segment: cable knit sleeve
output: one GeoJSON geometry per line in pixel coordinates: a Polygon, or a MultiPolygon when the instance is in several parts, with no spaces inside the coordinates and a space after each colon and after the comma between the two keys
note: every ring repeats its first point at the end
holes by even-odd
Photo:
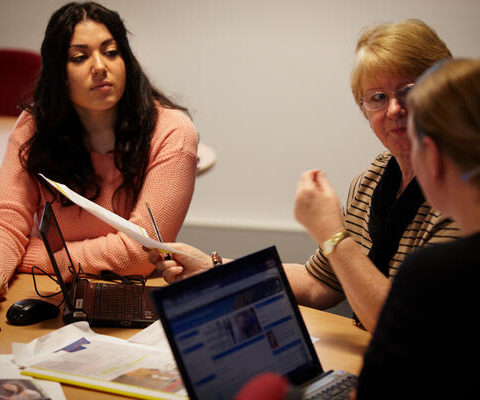
{"type": "Polygon", "coordinates": [[[34,128],[34,122],[30,114],[23,112],[17,121],[10,135],[0,172],[0,273],[3,284],[0,288],[0,294],[7,292],[8,282],[25,253],[34,221],[34,217],[39,201],[39,187],[36,181],[32,179],[21,165],[18,153],[21,145],[32,135],[34,128]]]}
{"type": "MultiPolygon", "coordinates": [[[[151,237],[155,235],[145,202],[149,201],[164,241],[174,241],[182,225],[192,199],[196,175],[198,135],[190,119],[181,111],[168,109],[159,107],[158,121],[152,140],[145,180],[136,205],[129,215],[121,215],[132,222],[145,228],[151,237]]],[[[66,239],[69,252],[75,264],[80,263],[85,272],[98,273],[103,269],[113,270],[123,275],[134,274],[149,275],[155,267],[148,262],[148,255],[142,248],[140,244],[121,232],[116,231],[94,216],[76,206],[64,207],[54,204],[54,211],[66,239]]],[[[101,174],[104,180],[101,193],[96,202],[107,209],[111,209],[111,197],[119,182],[119,172],[114,168],[112,159],[108,160],[98,155],[92,155],[92,161],[97,172],[101,174]]],[[[34,265],[42,266],[53,272],[46,252],[40,240],[32,240],[22,261],[20,270],[27,271],[34,265]]],[[[61,268],[66,273],[67,260],[65,255],[61,268]]]]}

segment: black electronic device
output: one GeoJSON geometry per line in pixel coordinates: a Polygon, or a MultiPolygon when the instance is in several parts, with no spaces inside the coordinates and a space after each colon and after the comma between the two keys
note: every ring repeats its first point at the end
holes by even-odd
{"type": "Polygon", "coordinates": [[[157,288],[143,284],[93,282],[84,277],[80,269],[74,262],[67,247],[51,204],[46,201],[39,229],[48,254],[65,302],[63,317],[65,323],[87,320],[91,326],[142,328],[147,326],[158,319],[156,311],[149,293],[157,288]],[[62,276],[61,267],[69,271],[71,282],[66,282],[62,276]],[[63,264],[66,259],[68,265],[63,264]]]}
{"type": "Polygon", "coordinates": [[[31,299],[23,299],[11,305],[6,314],[7,320],[11,325],[29,325],[46,320],[54,318],[59,314],[59,307],[47,301],[40,299],[33,298],[31,299]]]}
{"type": "Polygon", "coordinates": [[[189,396],[190,400],[233,399],[244,384],[257,375],[266,372],[275,372],[283,375],[302,392],[302,399],[331,399],[336,392],[335,398],[348,398],[350,391],[356,386],[357,376],[343,371],[323,370],[295,300],[276,249],[272,246],[154,291],[153,296],[165,332],[189,396]]]}

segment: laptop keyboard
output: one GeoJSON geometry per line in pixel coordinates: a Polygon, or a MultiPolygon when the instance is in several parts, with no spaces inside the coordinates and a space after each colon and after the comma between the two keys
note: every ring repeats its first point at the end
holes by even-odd
{"type": "Polygon", "coordinates": [[[104,284],[100,283],[95,285],[94,310],[95,316],[99,317],[126,320],[138,319],[142,318],[142,298],[144,290],[144,286],[140,285],[131,285],[127,284],[123,285],[104,284]]]}
{"type": "Polygon", "coordinates": [[[319,389],[319,390],[304,397],[305,400],[348,400],[350,399],[349,395],[352,390],[356,388],[358,377],[355,375],[344,373],[343,375],[338,377],[335,381],[328,385],[319,389]]]}

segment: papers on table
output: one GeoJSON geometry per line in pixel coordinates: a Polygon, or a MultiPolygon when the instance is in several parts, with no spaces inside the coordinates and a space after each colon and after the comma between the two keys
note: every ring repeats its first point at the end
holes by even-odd
{"type": "Polygon", "coordinates": [[[22,374],[54,380],[78,386],[140,398],[159,399],[187,399],[186,392],[161,326],[158,321],[128,340],[94,333],[86,322],[82,321],[67,325],[27,344],[13,343],[12,348],[15,362],[25,368],[22,374]]]}

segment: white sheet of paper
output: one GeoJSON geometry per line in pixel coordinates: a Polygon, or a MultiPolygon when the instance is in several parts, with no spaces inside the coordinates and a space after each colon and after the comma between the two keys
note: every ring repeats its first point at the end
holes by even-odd
{"type": "Polygon", "coordinates": [[[71,201],[118,230],[128,235],[128,236],[144,246],[151,249],[158,249],[168,253],[182,253],[165,245],[160,241],[150,238],[144,228],[133,223],[110,211],[74,192],[65,185],[47,178],[42,174],[38,174],[43,178],[61,193],[71,201]]]}
{"type": "Polygon", "coordinates": [[[148,345],[164,349],[169,348],[169,344],[162,325],[159,319],[149,326],[143,329],[139,332],[128,339],[128,342],[148,345]]]}

